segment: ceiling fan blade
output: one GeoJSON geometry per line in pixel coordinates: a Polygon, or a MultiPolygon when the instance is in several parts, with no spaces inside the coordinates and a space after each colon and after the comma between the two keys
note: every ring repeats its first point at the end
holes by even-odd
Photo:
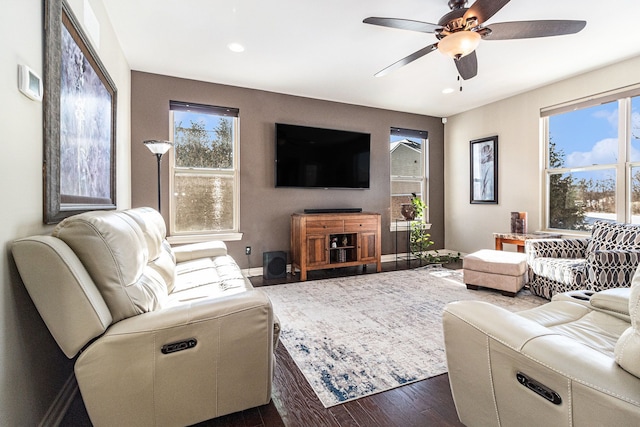
{"type": "Polygon", "coordinates": [[[467,80],[476,76],[477,74],[477,56],[475,50],[469,54],[457,60],[454,59],[458,72],[462,79],[467,80]]]}
{"type": "Polygon", "coordinates": [[[378,17],[370,17],[363,20],[364,23],[386,27],[407,30],[428,33],[434,33],[436,29],[441,28],[439,25],[426,22],[404,19],[378,17]]]}
{"type": "Polygon", "coordinates": [[[545,37],[572,34],[579,32],[586,26],[586,21],[572,20],[541,20],[539,21],[522,21],[498,23],[492,24],[486,27],[490,29],[491,33],[484,37],[485,40],[498,40],[519,39],[545,37]]]}
{"type": "Polygon", "coordinates": [[[464,15],[464,19],[466,20],[472,17],[476,17],[479,24],[481,24],[489,19],[511,0],[476,0],[474,4],[466,11],[464,15]]]}
{"type": "Polygon", "coordinates": [[[408,64],[420,58],[437,49],[437,43],[435,43],[419,50],[408,56],[396,62],[380,71],[375,74],[375,77],[380,77],[385,75],[396,69],[408,64]]]}

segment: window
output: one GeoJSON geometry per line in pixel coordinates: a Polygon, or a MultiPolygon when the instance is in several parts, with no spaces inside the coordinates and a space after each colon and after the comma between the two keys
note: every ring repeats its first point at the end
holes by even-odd
{"type": "Polygon", "coordinates": [[[238,109],[191,104],[171,101],[170,105],[174,147],[171,164],[171,222],[170,227],[172,235],[216,234],[233,233],[238,231],[238,187],[238,109]]]}
{"type": "Polygon", "coordinates": [[[583,231],[588,231],[595,220],[601,219],[622,222],[640,223],[640,97],[636,92],[609,96],[600,100],[561,108],[556,114],[552,113],[545,117],[546,135],[546,155],[545,182],[547,190],[546,217],[547,228],[583,231]]]}
{"type": "MultiPolygon", "coordinates": [[[[413,193],[427,203],[426,190],[426,169],[427,159],[426,155],[428,143],[427,132],[396,128],[392,128],[390,132],[390,158],[391,200],[391,208],[392,228],[395,223],[394,219],[402,219],[401,204],[410,203],[413,193]]],[[[424,219],[428,218],[428,209],[424,219]]]]}

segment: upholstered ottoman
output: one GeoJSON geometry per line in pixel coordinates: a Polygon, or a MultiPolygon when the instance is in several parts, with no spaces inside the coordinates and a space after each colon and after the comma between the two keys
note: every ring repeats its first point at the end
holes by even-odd
{"type": "Polygon", "coordinates": [[[468,289],[476,290],[480,287],[489,288],[499,290],[504,295],[513,297],[528,281],[528,268],[526,260],[526,255],[522,253],[500,251],[485,249],[468,255],[463,258],[463,272],[464,282],[468,289]]]}

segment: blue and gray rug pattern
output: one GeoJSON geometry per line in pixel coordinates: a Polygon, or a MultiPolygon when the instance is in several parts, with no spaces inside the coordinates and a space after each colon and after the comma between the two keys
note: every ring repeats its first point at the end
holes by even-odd
{"type": "Polygon", "coordinates": [[[263,287],[271,299],[282,325],[281,340],[325,407],[331,406],[445,373],[446,367],[441,317],[444,306],[449,302],[460,300],[483,300],[516,311],[535,307],[547,301],[523,291],[515,298],[504,297],[498,292],[490,290],[471,291],[465,288],[460,271],[437,268],[420,269],[363,275],[263,287]]]}

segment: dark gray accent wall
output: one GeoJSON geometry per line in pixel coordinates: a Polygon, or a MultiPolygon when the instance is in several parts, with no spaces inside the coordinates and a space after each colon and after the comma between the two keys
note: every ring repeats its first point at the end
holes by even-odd
{"type": "MultiPolygon", "coordinates": [[[[444,128],[440,118],[372,108],[172,77],[133,71],[131,87],[132,109],[131,123],[132,207],[157,206],[156,193],[156,161],[142,142],[148,139],[170,139],[169,104],[170,100],[239,108],[240,126],[240,231],[244,233],[242,242],[227,242],[230,253],[243,268],[261,266],[263,251],[290,250],[290,214],[309,208],[331,208],[358,207],[368,212],[382,213],[382,254],[395,253],[395,233],[390,232],[390,191],[389,132],[391,127],[429,131],[429,219],[432,224],[431,232],[436,248],[444,248],[444,128]],[[371,133],[371,184],[369,190],[336,190],[275,188],[274,180],[275,122],[371,133]],[[253,246],[250,260],[243,252],[246,245],[253,246]]],[[[168,225],[168,160],[162,160],[163,213],[168,225]]],[[[401,252],[405,245],[401,239],[401,252]]]]}

